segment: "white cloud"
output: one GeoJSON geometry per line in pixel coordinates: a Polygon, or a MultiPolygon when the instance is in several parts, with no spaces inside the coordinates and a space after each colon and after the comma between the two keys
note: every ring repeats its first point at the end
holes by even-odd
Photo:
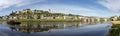
{"type": "Polygon", "coordinates": [[[120,0],[99,0],[98,3],[100,3],[102,5],[115,12],[119,12],[120,10],[120,3],[119,5],[120,1],[120,0]]]}
{"type": "Polygon", "coordinates": [[[37,8],[42,10],[46,10],[51,9],[53,13],[54,12],[65,13],[69,14],[69,13],[73,14],[77,14],[87,16],[97,16],[104,17],[110,15],[106,13],[110,13],[110,12],[103,10],[94,8],[90,9],[92,8],[87,8],[79,6],[71,5],[57,4],[45,4],[43,5],[35,5],[37,6],[33,8],[36,9],[37,9],[37,8]],[[40,6],[40,7],[39,8],[39,6],[40,6]],[[104,14],[104,15],[103,16],[103,14],[104,14]]]}
{"type": "MultiPolygon", "coordinates": [[[[46,0],[0,0],[0,12],[1,14],[0,15],[5,16],[3,15],[7,15],[11,12],[9,11],[16,10],[18,8],[27,6],[28,5],[36,3],[41,2],[46,2],[46,0]],[[16,7],[14,9],[10,7],[16,7]],[[7,7],[8,9],[9,10],[6,9],[7,7]],[[2,14],[3,13],[5,14],[2,14]]],[[[30,5],[32,6],[34,5],[30,5]]]]}
{"type": "Polygon", "coordinates": [[[0,0],[0,8],[7,8],[13,5],[16,5],[22,3],[20,2],[24,2],[21,0],[0,0]]]}
{"type": "Polygon", "coordinates": [[[43,1],[46,1],[44,0],[0,0],[0,9],[9,8],[11,6],[17,7],[22,6],[29,4],[35,3],[43,1]]]}
{"type": "MultiPolygon", "coordinates": [[[[71,14],[79,14],[79,15],[85,15],[85,16],[109,16],[108,11],[103,10],[99,9],[99,8],[97,9],[92,6],[93,8],[91,9],[91,8],[85,8],[85,7],[81,7],[81,6],[75,6],[75,5],[66,5],[66,4],[37,4],[37,5],[31,5],[31,7],[30,8],[34,8],[35,9],[39,8],[39,9],[41,9],[41,10],[48,10],[48,9],[52,9],[53,12],[60,12],[60,13],[71,13],[71,14]],[[104,14],[104,15],[101,14],[104,14]]],[[[36,3],[36,2],[43,2],[47,0],[0,0],[0,10],[4,9],[4,8],[9,8],[10,6],[18,7],[18,8],[21,6],[23,7],[25,7],[25,5],[28,5],[33,3],[36,3]]],[[[107,1],[109,0],[103,0],[103,1],[99,1],[99,3],[112,10],[116,10],[116,9],[119,10],[120,6],[117,6],[117,9],[115,5],[111,5],[112,4],[111,2],[108,3],[107,1]],[[105,1],[106,1],[106,2],[105,1]],[[107,2],[107,3],[106,2],[107,2]]],[[[109,13],[111,13],[110,11],[109,13]]],[[[22,9],[22,8],[21,8],[22,9]]],[[[9,12],[10,12],[10,11],[9,12]]],[[[8,13],[8,12],[7,12],[8,13]]],[[[113,14],[114,15],[114,14],[113,14]]]]}

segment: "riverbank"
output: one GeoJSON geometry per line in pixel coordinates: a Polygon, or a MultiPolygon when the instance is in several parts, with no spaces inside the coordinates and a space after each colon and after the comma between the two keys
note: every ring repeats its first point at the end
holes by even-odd
{"type": "Polygon", "coordinates": [[[112,24],[120,24],[120,21],[112,21],[112,24]]]}
{"type": "Polygon", "coordinates": [[[0,19],[0,21],[8,21],[6,20],[0,19]]]}
{"type": "Polygon", "coordinates": [[[119,35],[120,31],[119,33],[120,28],[120,24],[115,24],[117,25],[112,25],[112,26],[109,32],[109,36],[119,36],[120,34],[119,35]]]}
{"type": "MultiPolygon", "coordinates": [[[[25,22],[80,22],[80,20],[64,20],[54,19],[50,20],[44,19],[18,19],[20,20],[15,20],[13,21],[25,22]]],[[[0,20],[1,21],[10,21],[8,20],[0,20]]]]}

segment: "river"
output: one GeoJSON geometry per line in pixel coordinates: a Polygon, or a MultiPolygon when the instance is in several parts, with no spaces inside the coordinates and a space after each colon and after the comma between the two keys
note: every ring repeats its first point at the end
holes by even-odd
{"type": "Polygon", "coordinates": [[[10,25],[5,22],[0,22],[0,36],[106,36],[109,31],[110,27],[111,29],[112,24],[109,22],[99,22],[87,23],[83,22],[85,23],[81,22],[23,22],[22,24],[18,25],[10,25]]]}

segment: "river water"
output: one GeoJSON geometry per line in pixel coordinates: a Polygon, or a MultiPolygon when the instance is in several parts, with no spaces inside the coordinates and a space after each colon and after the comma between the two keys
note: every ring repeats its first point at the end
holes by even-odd
{"type": "Polygon", "coordinates": [[[22,24],[18,25],[10,25],[5,22],[0,22],[0,36],[106,36],[109,31],[109,30],[111,27],[111,23],[109,22],[99,22],[87,23],[83,22],[85,23],[79,22],[23,22],[22,24]]]}

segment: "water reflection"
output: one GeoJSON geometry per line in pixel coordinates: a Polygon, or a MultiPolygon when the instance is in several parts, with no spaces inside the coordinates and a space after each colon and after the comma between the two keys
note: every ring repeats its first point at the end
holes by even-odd
{"type": "Polygon", "coordinates": [[[16,30],[14,31],[19,31],[28,33],[37,32],[49,31],[51,29],[55,29],[66,28],[75,27],[82,26],[78,23],[80,22],[68,22],[70,23],[66,22],[62,22],[64,23],[58,22],[53,22],[55,23],[51,22],[46,22],[48,23],[44,22],[39,22],[41,23],[36,22],[38,23],[34,22],[35,23],[27,22],[23,22],[22,24],[18,25],[12,25],[9,27],[13,30],[12,31],[16,30]]]}
{"type": "Polygon", "coordinates": [[[22,24],[18,25],[8,25],[5,24],[7,23],[3,23],[0,25],[7,25],[3,26],[0,26],[1,27],[5,27],[8,26],[7,27],[10,29],[2,29],[0,28],[1,30],[0,31],[0,36],[3,35],[1,33],[4,33],[11,36],[17,36],[15,35],[24,36],[104,36],[107,32],[109,28],[110,27],[109,22],[104,23],[100,22],[99,23],[97,22],[85,22],[87,23],[81,22],[22,22],[22,24]]]}
{"type": "MultiPolygon", "coordinates": [[[[93,25],[98,23],[94,23],[86,22],[88,23],[76,22],[46,22],[48,23],[44,22],[31,22],[33,23],[29,22],[23,22],[22,24],[18,25],[12,25],[11,24],[10,29],[12,29],[12,31],[18,31],[27,33],[38,32],[48,31],[52,29],[62,29],[76,27],[88,25],[93,25]]],[[[100,23],[100,22],[99,21],[99,23],[100,23]]]]}

